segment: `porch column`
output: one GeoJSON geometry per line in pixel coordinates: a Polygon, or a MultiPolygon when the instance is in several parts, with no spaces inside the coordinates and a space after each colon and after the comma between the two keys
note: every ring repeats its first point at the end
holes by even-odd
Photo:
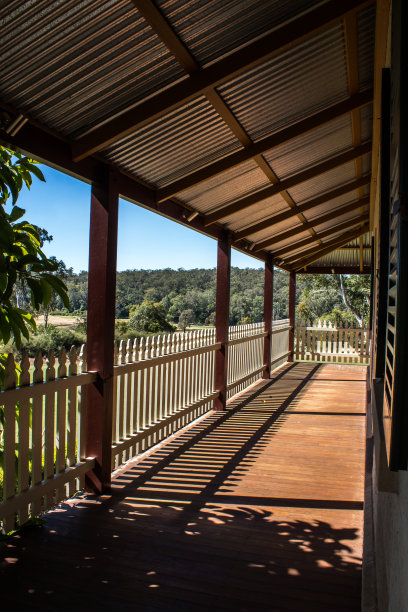
{"type": "Polygon", "coordinates": [[[88,371],[97,371],[97,382],[87,388],[86,439],[86,456],[96,457],[95,469],[87,474],[87,489],[100,492],[110,486],[111,478],[112,407],[113,401],[113,376],[116,274],[118,213],[118,189],[115,171],[107,167],[101,167],[92,184],[91,201],[89,268],[88,291],[87,340],[87,355],[88,371]]]}
{"type": "Polygon", "coordinates": [[[289,353],[288,360],[289,362],[293,362],[294,347],[295,327],[295,312],[296,290],[296,273],[292,270],[289,277],[289,324],[290,328],[289,333],[289,345],[288,349],[289,353]]]}
{"type": "Polygon", "coordinates": [[[225,231],[222,236],[218,241],[217,252],[216,305],[216,315],[215,319],[216,331],[216,341],[221,343],[221,349],[216,352],[215,365],[215,390],[219,392],[219,396],[214,403],[214,409],[219,410],[225,410],[227,396],[228,352],[229,302],[230,304],[230,276],[231,254],[231,242],[230,233],[225,231]]]}
{"type": "Polygon", "coordinates": [[[263,375],[263,379],[269,379],[271,371],[271,359],[272,337],[273,298],[273,265],[271,257],[269,257],[265,262],[264,285],[264,330],[267,334],[264,338],[264,346],[263,361],[265,368],[263,375]]]}

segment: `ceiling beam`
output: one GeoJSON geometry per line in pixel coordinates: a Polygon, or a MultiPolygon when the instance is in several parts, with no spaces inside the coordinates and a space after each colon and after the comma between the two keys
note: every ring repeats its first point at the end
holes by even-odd
{"type": "Polygon", "coordinates": [[[355,201],[345,206],[343,206],[325,215],[316,218],[303,225],[294,228],[276,235],[270,238],[256,244],[253,249],[253,252],[257,252],[269,247],[273,244],[278,243],[304,232],[309,227],[314,227],[330,221],[369,203],[369,198],[367,197],[360,200],[355,201]]]}
{"type": "Polygon", "coordinates": [[[372,102],[372,90],[367,90],[353,96],[342,102],[333,105],[293,124],[255,143],[249,144],[242,149],[184,177],[162,188],[157,190],[157,201],[161,202],[187,189],[242,163],[308,132],[345,114],[372,102]]]}
{"type": "Polygon", "coordinates": [[[268,228],[293,217],[300,213],[303,213],[311,209],[352,191],[356,190],[362,186],[370,183],[370,177],[369,175],[358,180],[353,181],[342,186],[296,206],[296,208],[277,214],[262,221],[254,224],[240,231],[235,232],[236,239],[240,239],[268,228]]]}
{"type": "Polygon", "coordinates": [[[316,253],[308,258],[299,261],[294,265],[289,267],[289,269],[295,271],[304,267],[310,264],[324,256],[336,250],[336,247],[343,245],[352,240],[357,238],[361,235],[369,231],[369,227],[368,223],[363,226],[361,226],[355,230],[344,234],[336,242],[320,250],[319,253],[316,253]]]}
{"type": "Polygon", "coordinates": [[[283,191],[287,190],[347,163],[358,157],[371,151],[371,144],[367,143],[331,158],[313,166],[278,183],[269,187],[265,188],[237,201],[222,207],[211,213],[206,214],[204,222],[206,226],[210,225],[227,217],[243,210],[261,201],[278,194],[283,191]]]}
{"type": "Polygon", "coordinates": [[[331,0],[322,6],[319,6],[296,18],[213,64],[193,74],[188,78],[172,86],[128,110],[82,137],[73,143],[73,159],[77,161],[105,147],[122,138],[204,93],[208,88],[215,87],[283,51],[288,49],[342,18],[350,11],[356,10],[373,2],[357,0],[331,0]]]}
{"type": "Polygon", "coordinates": [[[345,230],[357,224],[360,217],[359,216],[338,225],[332,227],[324,231],[317,233],[316,237],[309,237],[300,241],[296,242],[296,244],[290,244],[286,246],[276,250],[271,253],[273,260],[276,261],[283,258],[281,257],[286,254],[302,248],[311,244],[315,243],[317,238],[321,240],[328,237],[345,230]]]}
{"type": "MultiPolygon", "coordinates": [[[[322,248],[328,247],[333,244],[337,244],[338,241],[341,237],[338,236],[327,242],[319,245],[315,245],[304,251],[288,257],[283,260],[283,265],[290,265],[299,260],[303,260],[304,258],[312,255],[316,252],[320,252],[322,248]]],[[[353,227],[355,231],[358,229],[357,225],[364,225],[369,219],[369,213],[364,214],[364,215],[356,217],[353,222],[348,224],[350,228],[353,227]]],[[[357,246],[357,251],[359,248],[357,246]]]]}

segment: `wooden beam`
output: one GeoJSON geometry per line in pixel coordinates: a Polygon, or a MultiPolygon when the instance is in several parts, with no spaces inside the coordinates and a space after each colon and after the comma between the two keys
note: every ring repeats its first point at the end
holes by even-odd
{"type": "Polygon", "coordinates": [[[105,147],[122,138],[204,93],[209,88],[215,87],[268,59],[308,38],[342,18],[350,11],[357,10],[371,2],[355,0],[344,0],[340,3],[336,0],[331,0],[324,5],[311,10],[294,19],[206,68],[192,75],[187,79],[172,86],[147,100],[124,112],[87,134],[79,138],[72,146],[73,159],[77,161],[105,147]]]}
{"type": "Polygon", "coordinates": [[[96,371],[98,375],[97,382],[88,386],[86,397],[86,411],[85,456],[95,457],[95,469],[86,475],[88,489],[100,493],[110,486],[112,465],[112,430],[114,345],[116,270],[117,246],[118,206],[119,196],[116,171],[111,169],[96,175],[92,184],[91,203],[88,296],[87,338],[87,362],[89,371],[96,371]]]}
{"type": "Polygon", "coordinates": [[[306,224],[289,230],[265,240],[255,245],[253,251],[262,250],[272,245],[293,237],[300,233],[304,232],[307,228],[317,226],[330,221],[345,214],[354,210],[359,207],[369,204],[369,198],[367,197],[362,200],[358,200],[337,209],[325,215],[319,217],[310,221],[306,224]]]}
{"type": "Polygon", "coordinates": [[[259,155],[271,149],[298,137],[355,109],[371,103],[372,99],[372,90],[366,90],[342,102],[335,104],[269,136],[213,163],[182,178],[162,188],[157,190],[157,201],[161,202],[189,188],[259,155]]]}
{"type": "Polygon", "coordinates": [[[133,3],[143,17],[145,19],[188,74],[198,71],[200,67],[188,49],[172,28],[155,3],[149,0],[132,0],[133,3]]]}
{"type": "Polygon", "coordinates": [[[318,232],[315,237],[310,237],[297,242],[294,244],[290,244],[277,250],[272,252],[272,256],[275,262],[281,258],[285,254],[304,247],[314,243],[317,239],[322,240],[337,233],[354,226],[360,222],[361,215],[346,222],[332,227],[322,232],[318,232]]]}
{"type": "Polygon", "coordinates": [[[216,352],[215,359],[215,389],[219,394],[214,403],[214,410],[225,410],[226,406],[227,396],[228,358],[229,307],[230,299],[230,280],[231,258],[231,242],[229,232],[225,231],[223,235],[217,244],[217,270],[216,293],[216,315],[215,319],[216,335],[216,341],[221,343],[221,348],[216,352]]]}
{"type": "Polygon", "coordinates": [[[325,193],[318,197],[298,205],[296,208],[280,213],[248,227],[235,233],[234,235],[235,239],[241,239],[270,227],[272,228],[276,224],[289,219],[295,216],[299,213],[303,213],[313,208],[330,201],[340,196],[355,190],[362,186],[370,183],[370,175],[357,180],[353,181],[335,189],[325,193]]]}
{"type": "MultiPolygon", "coordinates": [[[[320,245],[316,245],[302,252],[295,254],[284,259],[283,264],[288,265],[292,264],[296,261],[301,260],[312,255],[316,252],[318,252],[323,248],[327,247],[331,244],[335,244],[342,238],[338,236],[327,242],[320,245]]],[[[358,229],[356,226],[360,224],[362,226],[367,223],[369,219],[369,215],[367,212],[365,215],[357,217],[353,220],[353,224],[349,224],[348,223],[349,227],[354,227],[354,229],[358,229]]]]}
{"type": "Polygon", "coordinates": [[[293,270],[297,270],[303,268],[324,256],[334,251],[339,246],[359,237],[361,235],[369,231],[369,226],[367,224],[362,227],[361,226],[354,231],[348,232],[338,239],[336,243],[322,249],[317,253],[303,260],[299,260],[297,263],[292,266],[289,266],[289,269],[293,270]]]}
{"type": "Polygon", "coordinates": [[[347,163],[364,154],[370,151],[370,144],[368,143],[359,147],[346,152],[313,166],[301,172],[281,181],[275,185],[263,189],[237,201],[222,207],[215,211],[204,216],[204,224],[206,227],[230,216],[279,193],[294,187],[302,183],[317,177],[327,172],[347,163]]]}

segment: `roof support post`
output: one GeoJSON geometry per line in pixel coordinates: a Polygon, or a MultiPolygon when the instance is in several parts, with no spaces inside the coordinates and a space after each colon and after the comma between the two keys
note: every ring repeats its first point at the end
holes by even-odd
{"type": "Polygon", "coordinates": [[[87,488],[100,493],[110,487],[111,478],[111,459],[113,390],[115,303],[117,244],[118,210],[118,190],[116,172],[106,166],[99,168],[92,184],[91,199],[88,298],[87,337],[87,350],[88,370],[97,372],[97,381],[87,388],[86,427],[86,456],[95,456],[95,469],[87,474],[87,488]]]}
{"type": "Polygon", "coordinates": [[[288,360],[289,362],[293,362],[294,358],[294,348],[295,326],[295,313],[296,291],[296,272],[292,271],[291,270],[289,278],[289,327],[290,325],[289,334],[289,344],[288,349],[289,353],[288,360]]]}
{"type": "Polygon", "coordinates": [[[272,327],[273,305],[273,265],[271,256],[270,255],[265,263],[264,284],[264,330],[267,334],[264,338],[263,357],[263,361],[265,368],[263,375],[263,379],[269,379],[271,372],[271,359],[272,337],[272,327]]]}
{"type": "Polygon", "coordinates": [[[228,356],[228,339],[229,317],[230,289],[231,247],[231,237],[229,232],[225,231],[217,243],[217,270],[216,293],[216,316],[215,320],[216,330],[216,341],[221,343],[221,348],[216,352],[215,365],[215,390],[219,392],[219,396],[215,400],[214,405],[214,409],[219,410],[225,410],[226,406],[227,394],[228,356]]]}

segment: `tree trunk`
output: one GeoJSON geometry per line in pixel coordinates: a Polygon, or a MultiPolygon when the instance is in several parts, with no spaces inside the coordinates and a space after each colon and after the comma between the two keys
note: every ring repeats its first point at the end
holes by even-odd
{"type": "Polygon", "coordinates": [[[347,309],[350,310],[356,319],[360,327],[364,326],[363,325],[363,319],[358,313],[352,306],[349,301],[347,297],[346,290],[344,284],[343,275],[341,274],[339,275],[340,287],[341,295],[344,303],[347,309]]]}

